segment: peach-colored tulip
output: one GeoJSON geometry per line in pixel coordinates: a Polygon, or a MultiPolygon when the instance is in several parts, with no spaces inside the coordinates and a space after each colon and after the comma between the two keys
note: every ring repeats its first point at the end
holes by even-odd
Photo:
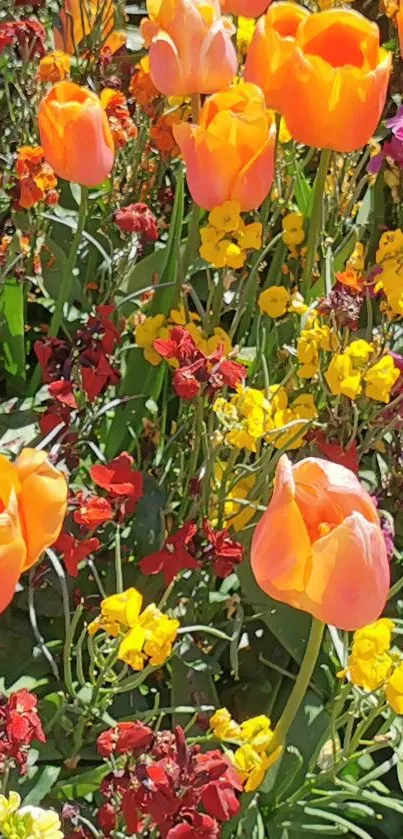
{"type": "Polygon", "coordinates": [[[284,93],[293,52],[296,34],[299,26],[310,14],[307,10],[297,3],[280,0],[270,7],[265,17],[258,21],[248,52],[245,70],[245,80],[259,85],[264,92],[267,106],[281,113],[283,105],[284,93]]]}
{"type": "Polygon", "coordinates": [[[334,8],[311,15],[299,26],[280,109],[293,138],[299,142],[316,147],[348,152],[358,149],[368,142],[376,129],[384,107],[389,82],[392,54],[380,46],[380,35],[378,25],[352,9],[338,9],[334,8]]]}
{"type": "Polygon", "coordinates": [[[113,0],[64,0],[63,6],[59,16],[59,25],[54,27],[53,33],[56,48],[70,54],[74,54],[84,40],[93,32],[94,28],[98,30],[102,39],[102,46],[108,48],[113,54],[127,41],[124,33],[114,29],[115,12],[113,0]]]}
{"type": "Polygon", "coordinates": [[[72,82],[62,81],[51,88],[40,102],[38,119],[41,142],[46,160],[59,177],[89,187],[98,186],[109,176],[114,160],[114,143],[106,115],[97,94],[72,82]]]}
{"type": "Polygon", "coordinates": [[[49,463],[45,452],[26,447],[21,453],[14,464],[0,455],[0,613],[8,606],[13,596],[17,582],[22,572],[30,568],[39,558],[43,551],[55,542],[60,532],[66,512],[67,500],[67,486],[65,476],[49,463]]]}
{"type": "Polygon", "coordinates": [[[377,619],[382,612],[388,593],[390,577],[386,549],[376,508],[354,474],[343,466],[320,459],[308,458],[293,466],[284,454],[277,465],[273,496],[267,510],[258,524],[253,537],[251,552],[252,569],[260,587],[273,598],[312,614],[315,618],[345,630],[355,630],[377,619]]]}
{"type": "Polygon", "coordinates": [[[400,51],[400,54],[403,60],[403,6],[400,2],[396,17],[396,22],[398,30],[398,35],[400,51]]]}
{"type": "Polygon", "coordinates": [[[208,94],[228,86],[236,74],[237,68],[236,52],[230,37],[236,30],[231,22],[221,15],[219,0],[147,0],[148,19],[141,21],[141,33],[150,49],[149,55],[152,81],[157,89],[164,95],[177,95],[208,94]]]}
{"type": "Polygon", "coordinates": [[[198,126],[183,123],[173,127],[175,138],[186,161],[188,186],[194,201],[203,208],[209,210],[229,200],[238,201],[243,212],[257,208],[267,196],[272,186],[274,163],[275,123],[266,110],[263,93],[257,86],[250,84],[241,84],[211,96],[202,107],[198,126]]]}
{"type": "Polygon", "coordinates": [[[250,18],[257,17],[261,15],[265,12],[272,0],[221,0],[221,8],[223,12],[238,16],[242,16],[250,18]]]}

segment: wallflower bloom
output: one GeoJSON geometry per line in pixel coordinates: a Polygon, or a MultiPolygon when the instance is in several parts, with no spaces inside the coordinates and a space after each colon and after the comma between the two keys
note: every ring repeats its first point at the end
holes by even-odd
{"type": "Polygon", "coordinates": [[[251,563],[257,582],[264,591],[275,599],[310,613],[316,618],[346,630],[355,630],[377,619],[385,604],[389,586],[389,567],[385,545],[376,508],[354,474],[344,467],[321,459],[308,458],[292,466],[285,454],[278,463],[272,499],[254,533],[251,552],[251,563]]]}
{"type": "Polygon", "coordinates": [[[390,394],[392,389],[400,375],[400,371],[395,365],[394,361],[391,355],[385,355],[364,374],[365,388],[366,396],[372,399],[386,403],[390,402],[390,394]]]}
{"type": "Polygon", "coordinates": [[[389,704],[394,711],[398,714],[403,714],[403,661],[393,672],[388,681],[386,689],[386,697],[389,704]]]}
{"type": "Polygon", "coordinates": [[[379,46],[379,30],[377,25],[353,10],[336,8],[311,15],[299,26],[291,61],[287,68],[288,78],[277,103],[295,140],[315,147],[333,149],[342,152],[350,152],[366,144],[376,129],[384,106],[390,73],[392,55],[379,46]]]}
{"type": "Polygon", "coordinates": [[[224,13],[228,13],[237,16],[242,16],[250,18],[258,17],[264,13],[272,0],[221,0],[221,8],[224,13]]]}
{"type": "Polygon", "coordinates": [[[288,290],[282,286],[271,286],[261,293],[258,300],[259,309],[261,313],[273,318],[278,318],[286,314],[290,296],[288,290]]]}
{"type": "Polygon", "coordinates": [[[334,356],[331,361],[327,371],[325,374],[325,378],[333,395],[344,395],[354,400],[361,392],[361,375],[360,371],[354,369],[353,362],[350,356],[346,353],[341,353],[334,356]]]}
{"type": "Polygon", "coordinates": [[[263,95],[259,88],[251,84],[241,84],[208,98],[202,107],[198,125],[181,124],[174,127],[174,135],[185,159],[189,189],[195,202],[205,209],[211,210],[227,201],[237,201],[242,212],[258,208],[269,192],[272,184],[274,164],[275,123],[271,115],[267,113],[263,95]]]}
{"type": "Polygon", "coordinates": [[[55,83],[64,80],[68,74],[70,69],[70,56],[61,50],[56,50],[49,53],[40,60],[39,65],[38,75],[41,81],[55,83]]]}
{"type": "Polygon", "coordinates": [[[245,69],[245,80],[259,85],[264,92],[267,106],[281,112],[282,108],[285,88],[296,36],[299,25],[309,17],[309,12],[298,3],[279,1],[270,6],[266,16],[258,22],[248,53],[245,69]]]}
{"type": "Polygon", "coordinates": [[[348,673],[353,684],[370,691],[376,690],[384,683],[392,668],[392,659],[389,653],[391,642],[391,634],[395,626],[391,620],[384,618],[366,626],[354,633],[352,652],[348,660],[348,667],[338,675],[343,676],[348,673]]]}
{"type": "Polygon", "coordinates": [[[70,181],[89,187],[96,186],[103,182],[109,175],[114,161],[114,144],[108,121],[99,99],[95,93],[72,82],[62,81],[55,85],[41,100],[38,117],[39,130],[46,160],[51,165],[58,176],[70,181]]]}
{"type": "Polygon", "coordinates": [[[184,96],[199,93],[208,94],[228,86],[236,74],[237,60],[231,37],[235,30],[231,22],[221,15],[220,8],[218,0],[165,0],[147,0],[147,10],[150,17],[142,20],[140,30],[150,51],[151,78],[156,88],[164,95],[184,96]]]}
{"type": "Polygon", "coordinates": [[[39,558],[42,553],[56,541],[62,526],[66,511],[67,497],[67,485],[64,475],[49,463],[45,452],[26,447],[13,464],[6,458],[0,455],[0,566],[1,578],[0,601],[0,612],[6,608],[12,599],[16,584],[22,572],[30,568],[39,558]]]}

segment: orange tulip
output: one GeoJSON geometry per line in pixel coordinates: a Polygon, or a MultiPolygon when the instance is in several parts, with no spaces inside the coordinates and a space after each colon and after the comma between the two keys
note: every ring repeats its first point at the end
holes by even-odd
{"type": "Polygon", "coordinates": [[[70,54],[74,54],[81,42],[97,29],[100,35],[102,46],[107,48],[114,54],[126,41],[125,33],[114,30],[115,15],[113,0],[64,0],[63,8],[59,16],[59,24],[53,31],[56,48],[70,54]]]}
{"type": "Polygon", "coordinates": [[[264,13],[272,0],[221,0],[221,8],[223,12],[239,16],[244,16],[248,18],[258,17],[264,13]]]}
{"type": "Polygon", "coordinates": [[[367,143],[376,129],[385,103],[392,60],[391,53],[380,47],[378,26],[353,10],[331,9],[310,16],[298,28],[295,45],[288,71],[288,78],[280,104],[281,111],[295,140],[308,145],[345,152],[356,150],[367,143]]]}
{"type": "Polygon", "coordinates": [[[250,84],[241,84],[209,97],[202,107],[198,125],[183,123],[173,127],[174,136],[186,161],[188,186],[194,201],[203,208],[209,210],[229,200],[238,202],[243,212],[259,207],[269,192],[273,181],[275,128],[273,117],[266,111],[263,93],[257,86],[250,84]]]}
{"type": "Polygon", "coordinates": [[[7,607],[12,599],[20,574],[31,567],[39,558],[45,549],[51,546],[58,538],[66,512],[67,500],[67,486],[65,476],[49,463],[45,452],[26,447],[21,453],[14,464],[0,454],[0,613],[7,607]]]}
{"type": "Polygon", "coordinates": [[[253,572],[260,587],[269,595],[275,599],[312,614],[315,618],[345,630],[354,630],[376,620],[383,610],[388,593],[390,577],[385,543],[374,504],[353,473],[343,466],[320,459],[308,458],[293,466],[284,454],[278,462],[272,499],[257,527],[252,540],[251,561],[253,572]]]}
{"type": "Polygon", "coordinates": [[[403,60],[403,6],[400,2],[396,17],[396,22],[398,30],[398,35],[400,51],[400,54],[403,60]]]}
{"type": "Polygon", "coordinates": [[[147,0],[148,19],[143,19],[140,28],[141,33],[150,49],[149,55],[152,81],[157,89],[164,95],[190,95],[200,93],[206,94],[214,92],[229,85],[237,72],[237,61],[235,49],[230,36],[235,32],[235,28],[227,18],[221,16],[219,0],[151,0],[147,0]]]}
{"type": "Polygon", "coordinates": [[[72,82],[62,81],[51,88],[41,101],[38,118],[40,135],[45,158],[59,177],[90,187],[98,185],[104,181],[112,169],[114,158],[114,144],[108,121],[99,99],[95,93],[72,82]]]}
{"type": "Polygon", "coordinates": [[[296,35],[299,25],[311,15],[306,9],[294,2],[284,2],[280,1],[272,5],[269,9],[266,16],[258,22],[249,49],[245,69],[245,80],[259,85],[265,94],[267,106],[281,112],[283,103],[285,84],[287,80],[289,65],[292,58],[296,35]]]}

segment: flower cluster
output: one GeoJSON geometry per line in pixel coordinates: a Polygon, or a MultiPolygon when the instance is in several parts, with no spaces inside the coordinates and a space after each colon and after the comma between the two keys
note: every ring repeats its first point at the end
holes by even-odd
{"type": "Polygon", "coordinates": [[[120,594],[113,595],[101,601],[101,614],[88,625],[88,631],[92,636],[99,630],[103,630],[109,635],[120,640],[117,655],[118,659],[126,663],[135,670],[143,670],[146,663],[156,667],[161,667],[170,656],[172,651],[172,646],[176,638],[180,623],[164,614],[152,603],[141,612],[143,597],[135,588],[131,588],[120,594]]]}
{"type": "Polygon", "coordinates": [[[403,714],[403,662],[401,653],[391,649],[392,643],[392,634],[396,626],[389,618],[382,618],[354,632],[352,651],[348,659],[347,668],[338,674],[341,678],[348,676],[353,684],[370,692],[380,690],[384,691],[388,703],[397,714],[403,714]]]}
{"type": "Polygon", "coordinates": [[[26,770],[29,750],[33,741],[45,742],[45,737],[37,710],[37,699],[35,695],[26,689],[21,689],[11,694],[8,700],[4,697],[0,698],[0,764],[3,772],[5,763],[10,761],[19,767],[19,771],[24,774],[26,770]]]}
{"type": "Polygon", "coordinates": [[[346,396],[353,400],[357,398],[364,390],[364,395],[370,399],[386,403],[390,402],[390,394],[400,375],[400,371],[396,366],[391,355],[387,354],[377,359],[375,346],[361,338],[350,343],[344,352],[335,354],[332,358],[325,374],[325,378],[332,394],[346,396]]]}
{"type": "Polygon", "coordinates": [[[376,256],[376,261],[380,272],[377,277],[376,290],[384,293],[388,310],[391,316],[403,316],[403,232],[400,228],[395,230],[387,231],[382,234],[376,256]]]}
{"type": "Polygon", "coordinates": [[[243,559],[243,545],[230,537],[227,529],[218,530],[213,527],[206,518],[203,523],[203,529],[202,533],[197,533],[197,525],[193,522],[187,522],[174,534],[167,537],[162,548],[154,553],[143,558],[139,563],[141,571],[146,575],[163,573],[165,582],[167,586],[177,575],[180,571],[186,569],[191,570],[211,564],[213,573],[222,578],[226,578],[243,559]]]}
{"type": "Polygon", "coordinates": [[[47,204],[52,206],[58,202],[59,198],[58,192],[56,191],[57,179],[51,166],[45,162],[44,152],[42,146],[23,146],[18,149],[18,158],[16,164],[16,173],[18,180],[19,193],[18,198],[18,206],[25,209],[29,209],[34,206],[43,201],[47,204]]]}
{"type": "Polygon", "coordinates": [[[229,399],[219,398],[215,401],[213,408],[223,428],[226,444],[239,449],[245,448],[255,453],[260,442],[264,439],[276,448],[296,449],[303,444],[310,422],[317,417],[317,412],[312,394],[304,393],[296,396],[290,405],[287,391],[280,385],[271,385],[267,391],[249,387],[238,387],[236,394],[229,399]]]}
{"type": "Polygon", "coordinates": [[[333,332],[328,325],[322,325],[317,318],[312,318],[304,327],[301,331],[297,343],[297,357],[300,364],[298,371],[298,377],[305,379],[314,378],[321,368],[321,351],[328,352],[334,352],[339,347],[339,341],[336,333],[333,332]]]}
{"type": "Polygon", "coordinates": [[[235,752],[227,752],[244,784],[246,792],[252,792],[260,786],[269,768],[274,764],[281,754],[281,745],[271,750],[270,745],[273,738],[273,732],[270,719],[263,714],[246,720],[239,725],[234,721],[226,708],[219,708],[210,719],[210,726],[215,737],[222,741],[239,745],[235,752]]]}
{"type": "Polygon", "coordinates": [[[39,62],[38,77],[44,83],[55,83],[64,80],[68,75],[70,70],[71,60],[70,56],[61,50],[56,50],[46,54],[39,62]]]}
{"type": "Polygon", "coordinates": [[[175,357],[163,356],[155,347],[155,340],[160,339],[167,340],[171,338],[172,329],[176,326],[180,326],[189,334],[199,351],[205,356],[209,356],[222,347],[224,353],[227,357],[232,351],[232,343],[227,333],[220,327],[215,328],[212,334],[209,338],[199,324],[200,318],[195,312],[185,312],[184,307],[179,308],[171,310],[167,318],[162,314],[142,318],[137,324],[135,330],[135,337],[137,345],[143,349],[145,360],[154,366],[161,364],[163,357],[167,358],[171,366],[175,368],[179,367],[179,362],[175,357]]]}
{"type": "Polygon", "coordinates": [[[63,839],[63,834],[59,817],[55,811],[43,809],[39,807],[28,805],[21,806],[21,798],[17,792],[11,791],[8,797],[0,794],[0,829],[2,836],[6,839],[14,839],[18,837],[22,839],[63,839]]]}
{"type": "Polygon", "coordinates": [[[116,211],[115,216],[115,221],[121,232],[126,233],[137,234],[142,245],[152,242],[155,242],[158,238],[158,232],[156,219],[154,214],[146,204],[137,201],[137,203],[128,205],[116,211]]]}
{"type": "Polygon", "coordinates": [[[36,55],[43,57],[45,53],[46,32],[42,23],[36,19],[29,19],[9,21],[0,21],[0,55],[5,48],[10,46],[15,48],[20,56],[26,60],[32,59],[36,55]]]}
{"type": "Polygon", "coordinates": [[[241,208],[239,203],[235,201],[226,201],[220,206],[213,208],[209,214],[209,225],[200,229],[200,233],[202,244],[199,251],[201,257],[207,262],[218,268],[228,267],[234,269],[242,268],[246,261],[248,250],[259,250],[262,243],[262,234],[263,228],[261,222],[253,222],[249,224],[245,224],[240,214],[241,208]]]}
{"type": "Polygon", "coordinates": [[[177,726],[174,733],[167,731],[154,732],[149,727],[138,722],[122,723],[100,735],[97,744],[99,754],[106,758],[113,757],[113,769],[104,779],[101,785],[101,792],[105,801],[98,812],[98,823],[107,835],[120,828],[132,835],[141,833],[143,825],[156,828],[163,839],[219,839],[221,824],[233,818],[239,811],[239,795],[242,791],[243,786],[229,759],[218,750],[211,750],[201,754],[199,745],[189,745],[182,729],[177,726]]]}
{"type": "Polygon", "coordinates": [[[130,114],[125,96],[122,92],[111,88],[105,88],[101,93],[100,98],[101,104],[105,111],[108,119],[116,149],[122,149],[130,140],[137,138],[137,128],[130,114]]]}

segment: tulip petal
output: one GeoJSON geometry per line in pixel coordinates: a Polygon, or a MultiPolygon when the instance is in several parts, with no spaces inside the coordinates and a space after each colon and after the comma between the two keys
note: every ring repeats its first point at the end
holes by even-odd
{"type": "Polygon", "coordinates": [[[151,78],[156,88],[164,95],[168,96],[172,95],[174,90],[175,95],[185,95],[189,92],[186,78],[182,80],[181,67],[176,46],[171,37],[165,32],[160,30],[157,36],[153,38],[149,51],[151,74],[151,78]]]}
{"type": "Polygon", "coordinates": [[[267,196],[270,191],[273,181],[274,167],[275,128],[273,124],[267,142],[241,171],[237,177],[234,188],[231,192],[231,200],[238,201],[244,211],[249,211],[260,206],[267,196]]]}
{"type": "Polygon", "coordinates": [[[16,494],[13,490],[9,499],[8,507],[0,515],[0,613],[4,611],[12,600],[18,580],[26,558],[26,546],[21,531],[19,522],[17,500],[16,494]]]}
{"type": "Polygon", "coordinates": [[[20,480],[16,468],[7,458],[0,454],[0,513],[6,507],[7,507],[11,493],[13,489],[18,494],[20,490],[20,480]]]}
{"type": "Polygon", "coordinates": [[[225,27],[222,18],[212,26],[207,36],[204,40],[200,54],[199,64],[200,72],[200,91],[205,94],[213,93],[222,88],[228,87],[231,83],[237,72],[237,58],[235,49],[230,37],[230,32],[225,27]]]}
{"type": "Polygon", "coordinates": [[[312,553],[311,543],[300,511],[295,501],[295,489],[291,464],[286,456],[282,456],[277,467],[273,496],[268,508],[259,522],[254,533],[251,550],[251,566],[259,586],[268,594],[274,598],[298,607],[301,594],[304,590],[306,576],[312,553]]]}
{"type": "Polygon", "coordinates": [[[353,631],[376,620],[381,614],[386,602],[390,581],[389,565],[383,535],[379,526],[369,522],[358,512],[354,512],[351,516],[347,517],[341,525],[313,545],[313,555],[311,571],[306,588],[307,602],[303,608],[311,613],[317,618],[344,630],[353,631]]]}
{"type": "Polygon", "coordinates": [[[186,161],[188,186],[193,199],[200,207],[209,210],[224,203],[228,198],[229,194],[230,176],[220,161],[220,150],[222,155],[222,146],[218,140],[197,126],[186,124],[173,125],[173,133],[176,140],[186,161]],[[214,177],[208,177],[208,173],[214,172],[214,177]]]}
{"type": "Polygon", "coordinates": [[[46,548],[50,547],[59,536],[67,508],[67,484],[64,475],[47,461],[46,453],[27,448],[23,450],[15,464],[21,481],[21,491],[18,499],[22,528],[27,548],[27,553],[23,568],[25,570],[33,565],[46,548]]]}

